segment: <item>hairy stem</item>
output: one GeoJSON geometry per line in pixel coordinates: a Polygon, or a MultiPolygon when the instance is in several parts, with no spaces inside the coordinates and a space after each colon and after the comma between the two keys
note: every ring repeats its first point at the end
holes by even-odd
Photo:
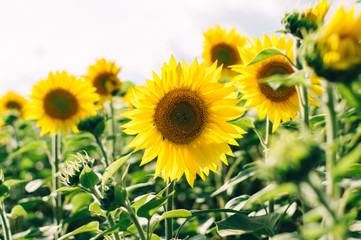
{"type": "MultiPolygon", "coordinates": [[[[165,220],[165,230],[166,240],[168,240],[172,239],[173,231],[173,229],[172,218],[168,218],[166,219],[165,220]]],[[[172,211],[173,209],[173,204],[174,198],[172,194],[167,200],[166,207],[166,211],[172,211]]],[[[167,189],[166,193],[167,195],[167,196],[173,192],[174,190],[175,185],[175,181],[172,181],[172,182],[167,189]]]]}
{"type": "MultiPolygon", "coordinates": [[[[59,164],[60,142],[60,137],[58,134],[54,134],[52,140],[52,160],[51,164],[52,168],[52,190],[53,192],[60,188],[59,170],[59,164]]],[[[61,215],[61,192],[57,192],[54,196],[52,200],[53,204],[54,222],[56,226],[60,225],[62,216],[61,215]]],[[[59,231],[57,231],[54,236],[55,240],[59,238],[59,231]]]]}
{"type": "Polygon", "coordinates": [[[1,220],[3,231],[4,236],[4,240],[11,240],[12,238],[11,230],[10,227],[9,222],[6,215],[5,206],[3,203],[3,202],[0,201],[0,214],[1,220]]]}

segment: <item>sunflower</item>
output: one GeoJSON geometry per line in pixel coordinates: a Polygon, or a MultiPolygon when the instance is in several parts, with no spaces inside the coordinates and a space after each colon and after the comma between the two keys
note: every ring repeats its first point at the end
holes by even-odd
{"type": "Polygon", "coordinates": [[[18,112],[22,117],[23,113],[24,107],[27,101],[24,97],[20,95],[10,91],[8,93],[3,96],[0,100],[0,110],[1,112],[8,111],[14,111],[18,112]]]}
{"type": "Polygon", "coordinates": [[[322,22],[324,19],[328,11],[332,1],[329,3],[328,4],[328,0],[323,0],[317,4],[315,4],[314,8],[309,8],[303,13],[307,18],[310,21],[318,22],[322,22]]]}
{"type": "Polygon", "coordinates": [[[234,138],[242,138],[241,134],[246,133],[242,129],[227,122],[236,119],[244,113],[245,109],[236,105],[240,100],[235,98],[235,86],[225,86],[217,81],[221,72],[222,67],[217,67],[215,63],[207,69],[205,63],[198,64],[196,60],[189,66],[184,60],[182,66],[172,56],[169,64],[164,64],[161,77],[153,73],[154,80],[147,80],[147,87],[137,86],[137,93],[132,102],[137,108],[126,112],[122,115],[132,120],[124,125],[125,133],[133,135],[138,134],[128,147],[135,147],[135,151],[145,149],[141,165],[148,163],[157,157],[155,177],[161,174],[164,181],[177,179],[179,180],[184,173],[190,186],[193,186],[197,174],[204,180],[209,171],[217,172],[217,167],[221,167],[220,160],[227,165],[226,154],[234,156],[228,144],[238,145],[234,138]]]}
{"type": "Polygon", "coordinates": [[[88,66],[88,75],[84,76],[85,79],[91,82],[96,89],[96,93],[98,93],[101,99],[102,103],[107,100],[111,99],[112,95],[115,91],[119,90],[121,86],[121,83],[118,77],[118,74],[121,68],[116,66],[114,62],[108,62],[103,59],[99,59],[95,65],[88,66]]]}
{"type": "Polygon", "coordinates": [[[78,132],[76,125],[78,121],[92,115],[96,115],[96,109],[95,102],[99,101],[99,95],[94,92],[97,90],[88,83],[90,82],[82,81],[64,71],[63,72],[50,73],[48,79],[42,80],[36,85],[33,88],[30,98],[31,100],[26,107],[25,114],[28,119],[37,120],[37,126],[41,128],[41,136],[49,132],[51,135],[58,132],[63,132],[67,133],[70,128],[74,132],[78,132]]]}
{"type": "Polygon", "coordinates": [[[238,52],[237,47],[243,47],[247,44],[247,39],[238,34],[234,28],[228,33],[225,29],[221,29],[221,28],[218,24],[215,29],[211,28],[203,34],[205,38],[203,55],[202,56],[208,66],[211,66],[216,60],[218,66],[223,65],[223,71],[222,75],[231,78],[235,75],[229,68],[229,66],[242,63],[241,59],[238,52]]]}
{"type": "Polygon", "coordinates": [[[135,96],[135,92],[137,91],[136,89],[136,85],[135,87],[132,87],[129,89],[128,90],[124,96],[123,99],[124,102],[127,103],[129,109],[134,109],[135,107],[132,102],[132,100],[135,96]]]}
{"type": "MultiPolygon", "coordinates": [[[[246,100],[245,106],[258,110],[258,115],[260,119],[264,119],[267,114],[273,125],[273,132],[277,129],[281,121],[288,121],[292,119],[297,119],[297,111],[299,111],[299,103],[298,94],[295,86],[281,86],[274,90],[270,85],[261,81],[261,80],[276,74],[293,74],[295,70],[285,56],[281,55],[276,55],[255,64],[246,66],[242,65],[233,66],[232,70],[241,73],[235,79],[241,93],[243,93],[242,99],[246,100]]],[[[261,50],[273,47],[285,52],[289,59],[294,60],[293,49],[293,40],[286,41],[285,35],[279,38],[272,34],[272,39],[265,35],[263,37],[263,44],[260,39],[254,38],[254,43],[250,48],[244,49],[240,49],[240,53],[245,62],[250,62],[261,50]]],[[[313,85],[321,81],[317,78],[311,78],[311,88],[318,94],[323,93],[319,86],[313,85]]],[[[311,96],[309,100],[311,105],[318,105],[311,96]]]]}
{"type": "Polygon", "coordinates": [[[319,27],[324,21],[325,16],[327,13],[331,3],[327,3],[327,0],[323,0],[318,4],[316,4],[314,8],[309,8],[303,11],[296,10],[291,13],[286,13],[284,17],[281,22],[285,27],[286,32],[290,33],[295,36],[301,39],[304,37],[303,35],[312,31],[316,31],[319,27]]]}

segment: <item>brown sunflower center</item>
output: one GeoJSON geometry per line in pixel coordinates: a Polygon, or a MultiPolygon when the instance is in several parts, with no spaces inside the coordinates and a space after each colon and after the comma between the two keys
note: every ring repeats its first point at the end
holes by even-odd
{"type": "Polygon", "coordinates": [[[47,94],[44,99],[44,109],[46,113],[47,114],[52,117],[55,118],[64,120],[69,118],[75,114],[78,110],[79,106],[78,107],[78,102],[74,95],[67,91],[62,89],[55,89],[47,94]]]}
{"type": "Polygon", "coordinates": [[[206,122],[207,110],[204,102],[197,93],[197,92],[186,89],[175,89],[166,94],[159,102],[156,107],[154,118],[155,124],[160,133],[166,138],[176,144],[188,144],[197,138],[203,130],[206,122]]]}
{"type": "MultiPolygon", "coordinates": [[[[259,82],[258,85],[260,90],[266,97],[272,101],[276,102],[280,102],[285,101],[294,94],[296,93],[296,88],[293,86],[281,86],[276,89],[274,89],[269,85],[266,83],[259,82]]],[[[284,62],[275,62],[273,61],[266,64],[258,71],[257,78],[259,80],[264,79],[273,75],[279,74],[284,75],[290,74],[294,73],[294,70],[291,65],[288,64],[284,62]]]]}
{"type": "Polygon", "coordinates": [[[20,110],[21,108],[21,106],[18,102],[14,101],[10,101],[6,103],[6,108],[12,110],[20,110]]]}
{"type": "Polygon", "coordinates": [[[97,90],[95,91],[99,94],[110,94],[118,88],[119,88],[118,83],[117,85],[117,80],[112,73],[106,73],[98,75],[94,81],[94,86],[95,86],[97,90]]]}
{"type": "Polygon", "coordinates": [[[233,65],[237,63],[239,60],[237,49],[227,44],[221,43],[216,45],[212,48],[212,62],[216,62],[214,61],[218,60],[218,65],[219,67],[222,63],[225,66],[233,65]]]}

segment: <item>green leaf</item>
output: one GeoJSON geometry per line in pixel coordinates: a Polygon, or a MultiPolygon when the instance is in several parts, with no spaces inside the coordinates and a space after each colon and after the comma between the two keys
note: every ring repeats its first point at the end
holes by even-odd
{"type": "Polygon", "coordinates": [[[105,123],[106,122],[102,121],[98,123],[94,130],[93,134],[97,137],[99,137],[104,131],[105,127],[105,123]]]}
{"type": "Polygon", "coordinates": [[[62,187],[52,192],[51,194],[54,194],[58,192],[68,192],[77,190],[81,189],[78,187],[62,187]]]}
{"type": "Polygon", "coordinates": [[[141,217],[148,218],[146,219],[150,220],[154,213],[162,206],[166,203],[168,198],[175,193],[173,192],[167,196],[164,197],[159,199],[153,199],[150,201],[146,203],[141,207],[139,208],[138,212],[138,216],[141,217]]]}
{"type": "Polygon", "coordinates": [[[254,121],[251,119],[247,118],[243,118],[234,122],[230,122],[230,123],[242,128],[242,129],[247,128],[253,128],[251,129],[255,128],[254,121]]]}
{"type": "Polygon", "coordinates": [[[254,167],[250,167],[240,172],[238,175],[224,183],[219,189],[212,193],[210,197],[213,197],[227,190],[237,184],[255,175],[256,173],[257,168],[255,165],[254,167]]]}
{"type": "Polygon", "coordinates": [[[153,195],[149,193],[150,194],[143,195],[145,196],[140,196],[131,206],[135,211],[136,215],[138,210],[141,206],[142,206],[148,201],[154,198],[156,196],[154,195],[153,195]]]}
{"type": "Polygon", "coordinates": [[[355,164],[356,163],[361,161],[361,144],[360,144],[356,147],[349,153],[338,161],[334,167],[333,176],[335,178],[341,177],[346,173],[350,171],[355,164]]]}
{"type": "Polygon", "coordinates": [[[187,218],[192,216],[192,215],[188,210],[180,209],[176,209],[178,210],[174,210],[163,213],[160,218],[159,221],[161,221],[167,218],[187,218]]]}
{"type": "Polygon", "coordinates": [[[99,232],[99,222],[95,221],[93,221],[81,227],[80,227],[73,231],[69,233],[64,235],[57,240],[63,240],[75,235],[86,232],[99,232]]]}
{"type": "Polygon", "coordinates": [[[154,234],[152,234],[151,239],[152,240],[160,240],[160,237],[158,235],[154,234]]]}
{"type": "Polygon", "coordinates": [[[206,240],[207,239],[206,236],[202,235],[196,235],[192,237],[187,240],[206,240]]]}
{"type": "Polygon", "coordinates": [[[83,187],[91,189],[99,182],[99,178],[97,174],[93,172],[91,168],[88,166],[86,164],[80,175],[80,182],[83,187]]]}
{"type": "Polygon", "coordinates": [[[307,86],[306,82],[305,73],[304,71],[298,71],[292,74],[275,74],[261,80],[259,82],[266,83],[275,91],[281,87],[282,86],[291,86],[300,85],[307,86]]]}
{"type": "Polygon", "coordinates": [[[35,191],[42,186],[44,181],[41,179],[36,179],[32,181],[31,181],[25,186],[25,190],[29,193],[31,193],[35,191]]]}
{"type": "Polygon", "coordinates": [[[122,212],[119,217],[119,219],[115,225],[102,232],[98,234],[90,240],[95,240],[106,235],[112,234],[113,233],[117,233],[122,231],[126,231],[132,222],[129,218],[126,213],[122,212]]]}
{"type": "Polygon", "coordinates": [[[281,215],[277,213],[271,213],[271,214],[263,216],[250,217],[246,215],[240,214],[235,214],[224,220],[217,222],[216,223],[218,234],[222,237],[233,235],[239,235],[247,233],[255,233],[259,235],[262,234],[269,236],[274,236],[279,223],[280,217],[281,215]]]}
{"type": "Polygon", "coordinates": [[[252,65],[262,61],[270,57],[277,55],[282,55],[286,57],[293,66],[294,64],[288,57],[288,56],[278,49],[276,48],[266,48],[258,53],[246,66],[252,65]]]}
{"type": "Polygon", "coordinates": [[[11,215],[16,216],[26,216],[27,214],[27,213],[24,208],[20,205],[17,205],[13,207],[11,211],[11,215]]]}
{"type": "Polygon", "coordinates": [[[0,188],[0,198],[4,198],[8,197],[8,196],[10,192],[7,186],[3,185],[1,185],[0,188]]]}
{"type": "Polygon", "coordinates": [[[225,208],[228,209],[241,210],[244,205],[245,205],[248,200],[250,196],[248,195],[240,195],[242,196],[238,196],[232,199],[226,203],[225,208]]]}
{"type": "Polygon", "coordinates": [[[4,185],[8,186],[6,187],[11,187],[19,184],[25,182],[29,181],[27,180],[21,180],[15,179],[12,179],[4,181],[4,185]]]}
{"type": "Polygon", "coordinates": [[[104,217],[106,216],[106,212],[102,210],[97,202],[92,202],[89,206],[89,211],[99,216],[104,216],[104,217]]]}
{"type": "Polygon", "coordinates": [[[16,157],[21,155],[22,154],[39,148],[44,149],[45,152],[47,150],[47,146],[45,141],[32,141],[27,144],[23,146],[16,151],[12,153],[7,157],[10,159],[12,159],[16,157]]]}
{"type": "Polygon", "coordinates": [[[132,153],[129,154],[120,158],[114,162],[109,166],[106,169],[103,175],[102,180],[102,184],[104,185],[108,179],[114,175],[118,170],[128,159],[131,155],[132,153]]]}

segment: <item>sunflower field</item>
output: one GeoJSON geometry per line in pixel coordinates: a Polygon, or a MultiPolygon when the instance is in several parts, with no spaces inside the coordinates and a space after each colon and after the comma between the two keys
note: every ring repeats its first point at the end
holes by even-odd
{"type": "Polygon", "coordinates": [[[280,17],[283,29],[274,34],[264,34],[261,39],[242,35],[235,29],[226,29],[219,25],[213,26],[204,32],[202,60],[195,58],[194,62],[186,62],[173,55],[164,61],[160,74],[155,74],[143,86],[119,79],[121,67],[111,60],[102,58],[94,62],[82,76],[76,76],[66,71],[50,72],[47,78],[38,81],[26,97],[10,91],[0,98],[1,125],[0,140],[0,238],[5,240],[46,239],[62,240],[67,239],[101,240],[139,239],[143,240],[172,239],[202,240],[207,239],[274,240],[346,240],[361,239],[361,14],[359,0],[349,6],[341,5],[328,14],[331,0],[320,0],[311,8],[291,11],[280,17]]]}

